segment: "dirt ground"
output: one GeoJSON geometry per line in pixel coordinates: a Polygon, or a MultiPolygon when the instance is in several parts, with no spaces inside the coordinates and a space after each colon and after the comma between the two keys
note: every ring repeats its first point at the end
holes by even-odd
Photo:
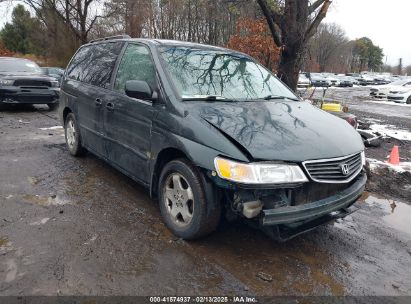
{"type": "Polygon", "coordinates": [[[0,114],[0,295],[229,295],[387,295],[398,296],[411,295],[411,207],[407,201],[388,197],[384,198],[373,192],[367,192],[357,204],[359,210],[346,218],[322,227],[285,243],[277,243],[267,238],[262,232],[252,229],[240,222],[223,224],[210,236],[195,242],[185,242],[174,237],[163,224],[155,201],[150,199],[146,190],[102,161],[89,154],[82,158],[70,157],[64,146],[63,129],[51,128],[59,125],[56,113],[47,111],[45,107],[23,109],[12,109],[0,114]]]}

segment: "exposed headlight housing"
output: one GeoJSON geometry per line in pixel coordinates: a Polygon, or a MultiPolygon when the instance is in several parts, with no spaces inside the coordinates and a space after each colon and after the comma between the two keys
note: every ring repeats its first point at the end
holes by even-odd
{"type": "Polygon", "coordinates": [[[14,84],[14,80],[2,79],[0,79],[0,85],[2,85],[7,86],[12,85],[14,84]]]}
{"type": "Polygon", "coordinates": [[[278,164],[266,163],[241,163],[219,157],[216,157],[214,162],[217,173],[220,178],[243,184],[276,184],[299,183],[308,182],[308,180],[301,168],[297,165],[278,164]]]}

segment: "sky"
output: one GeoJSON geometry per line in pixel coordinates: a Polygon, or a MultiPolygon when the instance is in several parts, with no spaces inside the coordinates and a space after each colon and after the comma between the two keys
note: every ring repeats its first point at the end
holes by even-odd
{"type": "Polygon", "coordinates": [[[383,48],[387,63],[393,65],[398,65],[399,58],[403,58],[403,66],[411,65],[411,41],[410,37],[411,17],[411,0],[334,0],[331,8],[324,22],[333,22],[338,24],[343,28],[350,39],[360,38],[365,36],[371,39],[373,43],[383,48]]]}
{"type": "MultiPolygon", "coordinates": [[[[399,58],[403,58],[403,66],[411,65],[411,41],[410,37],[411,11],[411,0],[333,0],[333,3],[327,16],[325,22],[333,22],[339,24],[346,32],[349,39],[354,39],[363,37],[367,37],[371,39],[373,43],[383,48],[385,56],[384,61],[392,65],[398,65],[399,58]]],[[[0,6],[0,29],[10,18],[11,12],[10,5],[2,3],[0,6]]]]}

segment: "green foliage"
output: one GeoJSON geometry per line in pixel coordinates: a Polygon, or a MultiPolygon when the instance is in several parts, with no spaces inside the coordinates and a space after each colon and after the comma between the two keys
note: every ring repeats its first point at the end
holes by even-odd
{"type": "Polygon", "coordinates": [[[22,5],[17,5],[13,10],[12,15],[12,19],[11,23],[6,23],[0,34],[1,39],[5,47],[10,51],[25,54],[34,53],[38,53],[38,48],[35,44],[32,39],[33,34],[39,30],[41,25],[37,19],[31,17],[30,12],[22,5]]]}
{"type": "Polygon", "coordinates": [[[366,69],[374,71],[380,71],[383,66],[383,59],[384,55],[383,53],[383,49],[373,44],[373,42],[368,37],[364,37],[354,41],[354,45],[353,54],[357,61],[361,69],[366,69]]]}

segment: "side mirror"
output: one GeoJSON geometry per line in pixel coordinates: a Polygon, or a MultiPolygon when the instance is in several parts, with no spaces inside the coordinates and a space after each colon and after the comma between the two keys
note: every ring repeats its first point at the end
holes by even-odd
{"type": "Polygon", "coordinates": [[[153,91],[149,85],[146,81],[130,80],[126,82],[125,87],[125,92],[127,96],[138,99],[145,100],[152,100],[153,95],[153,91]]]}

